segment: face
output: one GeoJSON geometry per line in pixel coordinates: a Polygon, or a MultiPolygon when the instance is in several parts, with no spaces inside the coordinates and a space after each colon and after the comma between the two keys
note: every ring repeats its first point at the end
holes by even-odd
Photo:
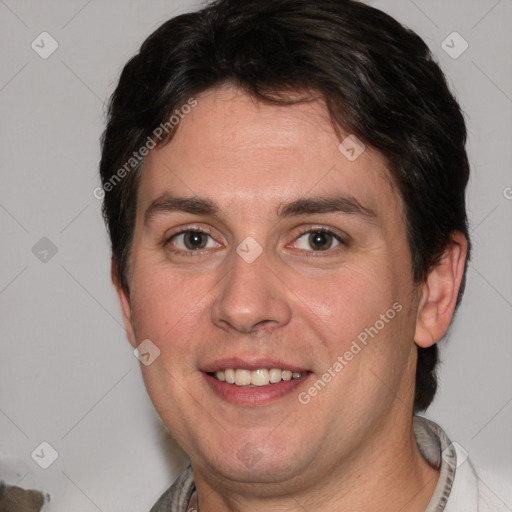
{"type": "Polygon", "coordinates": [[[292,481],[297,485],[323,478],[325,473],[384,442],[379,433],[398,418],[410,418],[414,385],[414,332],[418,307],[413,280],[401,201],[391,183],[384,160],[368,146],[355,160],[349,147],[343,151],[321,102],[283,106],[264,104],[233,88],[223,87],[198,95],[196,107],[183,118],[171,143],[152,150],[146,160],[139,187],[136,224],[129,272],[130,296],[121,294],[130,341],[134,346],[149,338],[161,353],[150,365],[141,366],[147,390],[162,420],[193,461],[194,469],[239,482],[292,481]]]}

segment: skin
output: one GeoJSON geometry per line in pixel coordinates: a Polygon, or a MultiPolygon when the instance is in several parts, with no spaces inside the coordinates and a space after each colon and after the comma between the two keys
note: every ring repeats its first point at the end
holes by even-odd
{"type": "Polygon", "coordinates": [[[455,232],[442,260],[421,285],[413,283],[410,251],[407,242],[402,203],[391,182],[383,157],[369,147],[352,163],[338,150],[339,140],[320,101],[284,107],[261,103],[234,87],[222,86],[197,96],[198,105],[182,120],[170,144],[153,149],[146,159],[138,193],[137,215],[128,277],[130,294],[122,289],[113,273],[129,341],[134,347],[148,338],[160,349],[160,355],[150,366],[141,366],[148,393],[164,424],[191,458],[201,511],[311,510],[392,511],[420,511],[426,508],[438,479],[438,471],[430,467],[418,451],[411,426],[417,346],[428,346],[442,338],[452,318],[466,255],[466,240],[455,232]],[[206,382],[201,370],[220,358],[273,358],[311,371],[292,392],[266,404],[236,405],[218,396],[206,382]],[[299,403],[298,394],[308,390],[346,351],[364,329],[374,325],[396,302],[403,307],[308,404],[299,403]],[[344,212],[316,213],[278,217],[279,207],[301,198],[334,196],[354,197],[372,216],[344,212]],[[178,196],[205,198],[216,204],[218,213],[206,215],[179,211],[159,211],[145,223],[145,213],[151,203],[165,192],[178,196]],[[186,229],[210,231],[205,248],[186,253],[185,237],[175,234],[186,229]],[[260,256],[249,264],[235,250],[249,235],[263,248],[260,256]],[[327,237],[327,250],[320,251],[302,231],[332,230],[343,242],[327,237]],[[249,462],[239,455],[250,453],[249,462]]]}

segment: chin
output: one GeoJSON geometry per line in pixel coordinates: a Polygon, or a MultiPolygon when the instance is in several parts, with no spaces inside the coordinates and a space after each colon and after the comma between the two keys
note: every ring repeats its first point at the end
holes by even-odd
{"type": "Polygon", "coordinates": [[[208,471],[218,474],[228,480],[242,484],[267,483],[275,483],[292,480],[297,475],[303,474],[311,461],[307,460],[307,456],[304,452],[304,443],[299,443],[295,449],[288,443],[281,443],[277,446],[265,442],[260,437],[260,441],[235,442],[231,439],[229,449],[220,451],[215,454],[208,452],[205,458],[208,471]]]}

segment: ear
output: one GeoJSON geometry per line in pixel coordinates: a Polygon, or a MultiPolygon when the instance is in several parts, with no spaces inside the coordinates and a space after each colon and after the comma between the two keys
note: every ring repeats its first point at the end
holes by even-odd
{"type": "Polygon", "coordinates": [[[131,306],[130,298],[129,294],[122,286],[118,276],[117,265],[116,261],[112,257],[111,266],[111,278],[115,288],[120,304],[123,322],[128,340],[134,348],[137,346],[137,342],[132,323],[131,306]]]}
{"type": "Polygon", "coordinates": [[[421,286],[421,298],[418,310],[414,342],[420,347],[427,348],[440,340],[446,332],[454,315],[458,294],[464,274],[468,245],[466,237],[461,232],[453,232],[439,263],[430,270],[426,280],[421,286]]]}

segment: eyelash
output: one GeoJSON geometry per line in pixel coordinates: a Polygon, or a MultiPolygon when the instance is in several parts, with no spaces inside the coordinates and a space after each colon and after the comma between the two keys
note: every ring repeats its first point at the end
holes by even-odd
{"type": "Polygon", "coordinates": [[[184,229],[175,233],[170,236],[164,241],[164,245],[173,253],[178,254],[184,256],[195,256],[203,254],[205,250],[189,250],[175,249],[171,247],[171,242],[175,237],[192,232],[197,233],[208,234],[213,240],[213,236],[211,231],[205,228],[190,226],[186,229],[184,229]]]}
{"type": "MultiPolygon", "coordinates": [[[[335,241],[339,242],[340,246],[346,246],[349,244],[342,237],[332,230],[324,227],[313,228],[309,227],[304,229],[300,231],[298,235],[294,241],[296,241],[306,234],[319,233],[326,233],[332,236],[335,241]]],[[[324,253],[328,253],[332,254],[336,250],[338,246],[322,251],[309,250],[299,249],[299,250],[309,254],[310,257],[319,257],[324,253]]]]}
{"type": "MultiPolygon", "coordinates": [[[[302,229],[293,241],[296,241],[306,234],[310,233],[326,233],[332,236],[340,245],[346,246],[349,244],[343,238],[332,230],[323,227],[315,228],[309,228],[302,229]]],[[[164,244],[167,248],[175,237],[192,232],[206,234],[213,238],[212,232],[207,229],[192,226],[175,233],[165,239],[164,244]]],[[[203,253],[209,249],[197,250],[189,250],[175,249],[169,246],[168,250],[174,253],[184,256],[195,256],[205,254],[203,253]]],[[[319,251],[299,249],[300,251],[310,253],[321,253],[331,253],[337,248],[335,247],[323,251],[319,251]]],[[[317,256],[309,255],[315,257],[317,256]]]]}

